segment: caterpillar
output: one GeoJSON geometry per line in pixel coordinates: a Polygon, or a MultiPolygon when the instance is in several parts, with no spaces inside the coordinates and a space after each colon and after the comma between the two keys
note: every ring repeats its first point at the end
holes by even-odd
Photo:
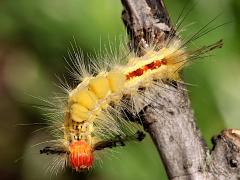
{"type": "MultiPolygon", "coordinates": [[[[155,86],[160,86],[162,81],[166,79],[173,81],[181,81],[180,72],[187,63],[194,59],[203,57],[205,54],[214,49],[222,47],[223,41],[221,40],[208,46],[204,46],[198,49],[190,50],[187,47],[187,42],[175,35],[170,34],[167,38],[163,40],[160,47],[149,42],[150,46],[145,48],[143,56],[139,57],[133,52],[127,53],[125,48],[116,55],[98,56],[97,62],[105,62],[98,65],[94,62],[94,65],[89,68],[85,65],[81,51],[75,52],[71,56],[74,66],[70,68],[71,73],[76,77],[77,85],[75,88],[65,88],[67,93],[64,99],[60,98],[55,104],[60,105],[60,113],[51,123],[54,128],[52,134],[55,138],[52,142],[51,146],[48,146],[39,151],[42,154],[55,154],[61,157],[62,161],[61,166],[68,166],[77,171],[84,171],[92,168],[97,152],[107,148],[112,148],[118,146],[124,146],[127,141],[135,140],[140,141],[144,139],[145,134],[139,126],[137,122],[132,122],[131,117],[126,116],[126,111],[137,116],[140,110],[140,104],[144,103],[147,97],[143,95],[142,91],[151,93],[155,86]],[[92,72],[94,68],[95,73],[92,72]]],[[[203,30],[195,34],[196,36],[204,32],[203,30]]]]}

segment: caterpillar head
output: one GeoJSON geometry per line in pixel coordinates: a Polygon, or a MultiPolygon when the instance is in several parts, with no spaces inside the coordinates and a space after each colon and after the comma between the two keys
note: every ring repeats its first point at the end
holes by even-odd
{"type": "Polygon", "coordinates": [[[70,154],[69,155],[70,165],[71,163],[72,168],[76,170],[77,171],[82,171],[90,169],[92,167],[94,159],[93,156],[93,151],[91,146],[84,140],[78,140],[80,141],[75,141],[70,144],[69,149],[70,154]]]}

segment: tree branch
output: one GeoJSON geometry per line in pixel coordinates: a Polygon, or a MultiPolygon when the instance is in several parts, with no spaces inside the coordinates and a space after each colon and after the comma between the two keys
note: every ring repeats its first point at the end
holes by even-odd
{"type": "MultiPolygon", "coordinates": [[[[165,81],[162,86],[156,89],[149,99],[154,99],[154,102],[149,100],[149,104],[144,107],[144,126],[151,136],[158,150],[168,175],[169,179],[174,180],[197,179],[197,180],[210,179],[236,179],[240,178],[240,130],[226,129],[214,139],[214,147],[211,153],[204,141],[196,125],[193,113],[185,86],[182,83],[165,81]]],[[[121,0],[124,7],[122,18],[125,25],[130,36],[130,43],[132,48],[140,55],[144,52],[140,51],[148,46],[149,41],[157,42],[160,47],[169,34],[175,35],[175,28],[171,23],[166,9],[162,0],[121,0]]]]}

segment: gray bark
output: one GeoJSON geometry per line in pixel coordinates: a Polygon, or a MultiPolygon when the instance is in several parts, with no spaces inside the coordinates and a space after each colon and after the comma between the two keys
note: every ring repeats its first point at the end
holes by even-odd
{"type": "MultiPolygon", "coordinates": [[[[150,101],[148,105],[144,109],[144,126],[151,136],[161,157],[169,179],[174,180],[181,180],[190,179],[194,180],[213,179],[240,179],[240,129],[227,129],[222,131],[219,135],[214,138],[214,148],[209,150],[204,141],[198,128],[197,128],[193,113],[187,92],[183,83],[165,81],[162,86],[157,89],[148,99],[154,99],[154,102],[150,101]]],[[[143,55],[141,50],[148,46],[149,41],[157,42],[161,47],[161,43],[170,33],[175,36],[175,30],[171,23],[166,9],[162,0],[121,0],[124,8],[122,18],[130,36],[130,46],[139,56],[143,55]]]]}

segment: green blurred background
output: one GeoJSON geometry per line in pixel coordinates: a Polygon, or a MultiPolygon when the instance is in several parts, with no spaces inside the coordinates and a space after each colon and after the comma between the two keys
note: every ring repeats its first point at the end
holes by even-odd
{"type": "MultiPolygon", "coordinates": [[[[108,154],[103,160],[103,164],[97,167],[89,173],[80,175],[69,170],[52,177],[46,170],[49,164],[49,157],[39,155],[39,147],[31,147],[45,138],[45,133],[34,132],[43,126],[37,125],[24,126],[20,124],[44,123],[42,111],[32,107],[39,102],[31,96],[49,97],[58,88],[53,84],[57,82],[56,74],[60,76],[66,72],[64,59],[71,42],[75,39],[78,46],[87,54],[99,49],[100,41],[105,44],[124,33],[124,29],[121,19],[122,6],[119,0],[43,0],[39,1],[27,0],[0,0],[0,7],[0,137],[0,179],[5,180],[21,179],[26,180],[60,179],[121,180],[129,180],[133,179],[146,180],[167,179],[159,157],[149,137],[139,144],[134,144],[119,149],[108,158],[108,154]]],[[[222,38],[224,39],[224,48],[213,52],[214,56],[206,59],[197,61],[184,70],[184,80],[193,85],[188,87],[198,124],[209,146],[211,147],[210,138],[226,127],[240,127],[239,119],[240,93],[240,0],[200,0],[189,15],[184,24],[187,25],[194,22],[195,24],[187,28],[186,34],[196,31],[221,12],[221,15],[214,24],[218,25],[230,21],[232,22],[212,32],[196,41],[196,45],[212,43],[222,38]]],[[[186,1],[167,0],[166,4],[173,21],[176,20],[186,1]]]]}

